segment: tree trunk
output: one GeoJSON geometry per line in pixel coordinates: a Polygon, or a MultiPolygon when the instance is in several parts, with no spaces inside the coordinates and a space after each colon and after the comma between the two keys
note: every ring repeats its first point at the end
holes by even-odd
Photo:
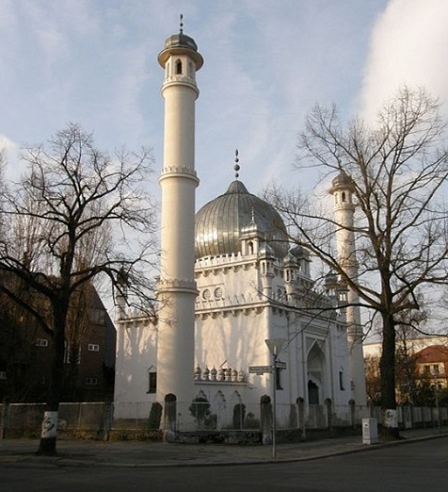
{"type": "Polygon", "coordinates": [[[37,455],[56,455],[56,449],[58,414],[60,400],[64,374],[65,333],[65,324],[68,303],[59,299],[55,302],[52,302],[54,325],[54,333],[53,337],[54,347],[53,359],[51,364],[50,379],[48,387],[47,400],[47,404],[42,424],[42,431],[37,455]]]}
{"type": "Polygon", "coordinates": [[[380,362],[381,386],[382,431],[383,437],[393,439],[399,438],[398,422],[397,417],[397,409],[395,387],[395,338],[396,340],[394,317],[386,312],[383,316],[383,328],[382,351],[380,362]]]}

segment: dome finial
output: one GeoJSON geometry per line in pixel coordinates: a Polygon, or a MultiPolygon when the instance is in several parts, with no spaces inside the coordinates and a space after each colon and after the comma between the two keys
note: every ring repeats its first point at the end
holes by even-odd
{"type": "Polygon", "coordinates": [[[183,31],[183,14],[180,14],[180,32],[182,35],[183,31]]]}
{"type": "Polygon", "coordinates": [[[240,170],[238,155],[238,149],[236,149],[235,152],[235,163],[234,167],[235,173],[235,178],[238,179],[239,175],[238,171],[240,170]]]}

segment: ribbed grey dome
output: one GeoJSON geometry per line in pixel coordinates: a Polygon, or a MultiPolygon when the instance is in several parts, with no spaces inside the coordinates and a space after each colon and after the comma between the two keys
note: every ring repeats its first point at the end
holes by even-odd
{"type": "Polygon", "coordinates": [[[196,229],[195,240],[195,252],[196,258],[221,255],[236,254],[241,251],[240,238],[242,230],[246,228],[245,232],[254,227],[247,228],[254,220],[257,232],[265,237],[278,258],[283,258],[288,250],[288,245],[286,231],[284,223],[277,211],[269,204],[248,191],[242,182],[235,180],[230,185],[227,192],[203,206],[196,215],[195,224],[196,229]]]}
{"type": "Polygon", "coordinates": [[[332,187],[330,191],[333,193],[338,190],[341,189],[350,189],[353,187],[353,183],[352,178],[347,175],[344,171],[341,171],[332,181],[332,187]]]}
{"type": "Polygon", "coordinates": [[[165,48],[159,53],[158,58],[159,64],[164,68],[168,59],[171,55],[177,55],[188,54],[195,62],[197,71],[202,67],[204,61],[202,55],[199,54],[197,45],[194,39],[180,32],[169,37],[165,42],[165,48]]]}

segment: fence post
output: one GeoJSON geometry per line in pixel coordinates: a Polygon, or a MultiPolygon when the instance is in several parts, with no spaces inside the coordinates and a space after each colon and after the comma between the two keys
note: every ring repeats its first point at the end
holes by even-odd
{"type": "Polygon", "coordinates": [[[262,444],[272,444],[272,420],[273,418],[272,413],[271,398],[267,395],[263,395],[260,399],[260,422],[262,437],[262,444]]]}
{"type": "Polygon", "coordinates": [[[9,413],[9,400],[6,396],[3,400],[1,419],[1,439],[6,439],[7,429],[8,429],[9,413]]]}
{"type": "Polygon", "coordinates": [[[333,430],[333,428],[332,401],[329,397],[325,399],[326,413],[326,419],[327,427],[330,431],[331,434],[333,430]]]}
{"type": "MultiPolygon", "coordinates": [[[[356,412],[355,401],[354,399],[350,399],[349,402],[350,422],[351,427],[354,429],[356,428],[356,412]]],[[[373,416],[371,415],[370,415],[371,417],[373,416]]]]}
{"type": "Polygon", "coordinates": [[[177,416],[177,399],[175,395],[169,392],[165,397],[163,428],[163,441],[168,442],[175,442],[176,438],[177,416]]]}
{"type": "Polygon", "coordinates": [[[298,409],[298,424],[300,431],[300,439],[303,441],[307,440],[306,439],[306,430],[305,409],[305,403],[304,398],[300,397],[296,398],[296,402],[298,409]]]}
{"type": "Polygon", "coordinates": [[[105,402],[104,407],[102,423],[101,428],[101,440],[108,441],[110,437],[110,430],[112,426],[113,418],[113,402],[105,402]]]}

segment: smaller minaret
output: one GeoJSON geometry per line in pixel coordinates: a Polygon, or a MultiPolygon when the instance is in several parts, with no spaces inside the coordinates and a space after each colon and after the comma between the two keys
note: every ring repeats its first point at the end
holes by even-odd
{"type": "MultiPolygon", "coordinates": [[[[338,261],[348,278],[357,283],[358,271],[358,264],[356,256],[356,247],[354,229],[354,216],[355,206],[353,202],[353,185],[351,179],[342,171],[332,182],[332,187],[330,191],[334,197],[334,217],[336,225],[336,240],[338,261]]],[[[352,383],[352,396],[357,405],[366,405],[366,390],[363,351],[363,332],[362,328],[358,294],[348,286],[346,314],[347,328],[347,336],[349,347],[349,358],[352,383]]]]}
{"type": "Polygon", "coordinates": [[[283,271],[286,293],[289,302],[293,303],[297,293],[297,278],[299,267],[297,259],[291,251],[291,249],[283,260],[283,271]]]}

